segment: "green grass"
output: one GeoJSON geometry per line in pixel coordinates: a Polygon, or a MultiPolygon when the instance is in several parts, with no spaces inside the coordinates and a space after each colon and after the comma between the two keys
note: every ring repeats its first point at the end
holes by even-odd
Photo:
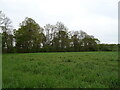
{"type": "Polygon", "coordinates": [[[36,53],[16,54],[3,54],[3,79],[2,84],[3,88],[112,88],[119,87],[118,82],[118,56],[117,52],[67,52],[63,53],[36,53]]]}
{"type": "Polygon", "coordinates": [[[0,51],[0,89],[2,89],[2,55],[0,51]]]}

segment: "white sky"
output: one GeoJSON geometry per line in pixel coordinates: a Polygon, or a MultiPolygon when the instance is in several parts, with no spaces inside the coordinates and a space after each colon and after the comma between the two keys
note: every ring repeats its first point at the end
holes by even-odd
{"type": "Polygon", "coordinates": [[[57,21],[63,22],[69,29],[70,30],[82,30],[89,34],[94,36],[100,40],[102,44],[103,43],[118,43],[118,1],[120,0],[0,0],[0,10],[2,10],[12,21],[12,26],[13,24],[14,28],[18,28],[20,22],[21,23],[25,18],[26,17],[30,17],[32,18],[42,27],[49,23],[52,24],[56,24],[57,21]]]}

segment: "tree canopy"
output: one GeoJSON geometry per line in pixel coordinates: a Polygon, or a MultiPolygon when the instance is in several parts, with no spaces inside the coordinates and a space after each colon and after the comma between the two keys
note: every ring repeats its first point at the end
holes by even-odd
{"type": "Polygon", "coordinates": [[[26,17],[20,24],[18,29],[13,29],[11,20],[7,17],[6,18],[5,14],[0,11],[0,22],[1,34],[0,34],[2,38],[2,47],[3,53],[6,52],[18,52],[22,53],[31,52],[71,52],[88,51],[96,51],[100,50],[104,51],[105,50],[109,51],[114,50],[112,51],[117,50],[117,45],[115,44],[108,45],[106,44],[100,44],[100,40],[91,35],[89,35],[85,32],[81,30],[77,31],[71,31],[61,22],[57,22],[55,25],[47,24],[42,28],[36,21],[31,18],[26,17]],[[110,49],[111,48],[113,49],[110,49]]]}

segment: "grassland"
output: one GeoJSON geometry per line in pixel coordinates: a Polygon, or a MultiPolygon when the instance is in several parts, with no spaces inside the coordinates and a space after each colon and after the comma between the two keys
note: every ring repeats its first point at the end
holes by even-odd
{"type": "Polygon", "coordinates": [[[15,54],[3,54],[3,79],[2,84],[3,88],[110,88],[119,87],[118,82],[118,56],[117,52],[67,52],[63,53],[35,53],[15,54]]]}

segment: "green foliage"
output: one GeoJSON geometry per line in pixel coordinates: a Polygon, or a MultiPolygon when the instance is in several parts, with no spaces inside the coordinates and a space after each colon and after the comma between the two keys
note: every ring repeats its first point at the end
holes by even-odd
{"type": "Polygon", "coordinates": [[[70,53],[66,52],[64,53],[36,53],[16,54],[3,54],[3,83],[2,81],[3,88],[117,88],[119,87],[120,89],[118,78],[118,56],[117,52],[72,52],[70,53]]]}
{"type": "Polygon", "coordinates": [[[89,35],[83,31],[69,31],[68,33],[68,28],[61,22],[57,22],[55,25],[47,24],[43,27],[45,28],[40,27],[38,23],[37,23],[31,18],[26,17],[25,20],[20,23],[20,27],[17,29],[13,29],[11,24],[11,20],[7,17],[0,11],[0,27],[2,31],[1,33],[2,39],[2,49],[3,53],[9,53],[14,52],[23,53],[40,52],[72,52],[89,51],[117,51],[118,49],[118,45],[112,44],[100,44],[100,41],[96,38],[93,37],[95,36],[89,35]]]}
{"type": "Polygon", "coordinates": [[[2,38],[1,36],[2,40],[2,49],[3,53],[8,52],[9,53],[13,51],[13,38],[12,31],[12,27],[11,23],[12,23],[10,19],[9,18],[5,16],[5,14],[0,11],[0,26],[1,34],[2,38]]]}
{"type": "Polygon", "coordinates": [[[118,48],[118,46],[120,45],[116,44],[99,44],[97,45],[100,51],[118,51],[119,46],[118,48]]]}
{"type": "Polygon", "coordinates": [[[57,52],[74,51],[93,51],[97,50],[96,45],[97,47],[97,41],[99,41],[99,40],[93,37],[82,31],[80,31],[80,34],[77,30],[72,36],[70,36],[67,28],[63,23],[59,22],[56,23],[56,25],[52,25],[48,24],[45,26],[44,25],[44,29],[39,26],[32,18],[25,18],[25,20],[20,24],[20,28],[19,29],[14,31],[14,37],[16,44],[14,50],[14,51],[21,52],[53,52],[57,52]],[[16,51],[15,49],[16,47],[16,51]]]}
{"type": "Polygon", "coordinates": [[[16,31],[15,36],[16,41],[16,45],[18,52],[37,52],[37,51],[41,46],[41,45],[43,38],[42,28],[40,28],[40,27],[34,20],[30,18],[26,18],[21,24],[19,29],[16,31]]]}

